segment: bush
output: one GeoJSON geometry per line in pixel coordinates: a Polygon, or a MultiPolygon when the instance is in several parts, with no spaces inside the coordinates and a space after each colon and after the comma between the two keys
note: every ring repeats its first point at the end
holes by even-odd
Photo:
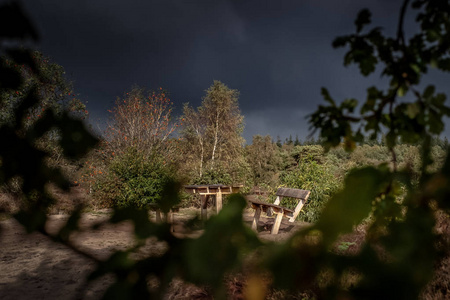
{"type": "MultiPolygon", "coordinates": [[[[280,182],[282,186],[301,189],[310,190],[311,194],[306,204],[300,213],[298,218],[303,221],[310,222],[315,222],[319,218],[321,210],[330,197],[339,188],[339,181],[330,171],[330,167],[326,164],[320,164],[309,157],[305,157],[300,160],[298,165],[295,169],[282,173],[280,177],[280,182]]],[[[291,208],[295,208],[296,202],[298,200],[283,199],[282,205],[291,208]]]]}
{"type": "Polygon", "coordinates": [[[162,158],[155,155],[148,157],[131,146],[127,151],[115,158],[111,164],[110,169],[110,174],[103,185],[111,187],[111,195],[114,205],[121,207],[129,207],[127,206],[142,207],[151,203],[156,203],[160,200],[165,184],[170,181],[173,176],[172,172],[162,158]],[[109,181],[116,181],[116,185],[109,181]]]}
{"type": "Polygon", "coordinates": [[[216,168],[218,169],[207,169],[202,175],[202,177],[199,177],[194,180],[194,184],[223,184],[227,185],[232,183],[232,179],[230,174],[224,170],[220,168],[216,168]]]}

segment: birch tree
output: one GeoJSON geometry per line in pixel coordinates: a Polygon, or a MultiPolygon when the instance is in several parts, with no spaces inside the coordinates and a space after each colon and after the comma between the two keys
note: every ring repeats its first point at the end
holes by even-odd
{"type": "Polygon", "coordinates": [[[194,161],[194,169],[200,178],[203,176],[203,166],[205,154],[205,142],[206,122],[206,118],[202,117],[200,113],[188,105],[190,104],[185,104],[183,110],[183,114],[182,121],[184,125],[183,129],[182,134],[184,138],[185,150],[184,157],[191,161],[194,161]]]}
{"type": "Polygon", "coordinates": [[[185,105],[182,119],[184,123],[182,134],[185,145],[185,149],[186,155],[194,157],[194,162],[197,176],[201,178],[205,175],[205,171],[210,172],[226,172],[231,173],[230,169],[234,164],[233,162],[240,159],[243,155],[243,150],[242,146],[244,141],[242,137],[243,127],[243,117],[241,114],[238,103],[239,91],[231,89],[220,81],[214,81],[212,85],[206,90],[206,94],[203,98],[202,105],[195,110],[188,105],[185,105]]]}

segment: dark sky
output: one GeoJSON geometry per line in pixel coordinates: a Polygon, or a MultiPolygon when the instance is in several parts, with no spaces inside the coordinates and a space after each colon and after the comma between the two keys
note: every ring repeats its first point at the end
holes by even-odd
{"type": "MultiPolygon", "coordinates": [[[[91,114],[90,121],[96,128],[102,126],[115,99],[136,84],[151,89],[162,87],[169,91],[178,115],[184,102],[188,102],[195,107],[199,106],[207,88],[217,79],[240,92],[239,104],[245,120],[244,138],[250,143],[253,135],[258,134],[284,138],[290,135],[304,139],[309,132],[305,116],[313,112],[322,100],[319,89],[325,85],[336,100],[352,97],[363,99],[368,85],[384,86],[378,74],[363,79],[356,67],[343,67],[344,49],[334,50],[330,44],[336,36],[353,33],[356,13],[363,8],[369,8],[373,14],[373,24],[383,26],[386,33],[394,34],[402,1],[377,0],[294,0],[290,1],[198,0],[119,1],[113,0],[29,0],[22,2],[42,35],[40,49],[58,63],[64,66],[69,77],[75,84],[75,91],[87,102],[91,114]]],[[[449,93],[448,74],[435,73],[427,80],[436,84],[438,89],[449,93]]],[[[407,25],[405,33],[414,33],[415,27],[407,25]]]]}

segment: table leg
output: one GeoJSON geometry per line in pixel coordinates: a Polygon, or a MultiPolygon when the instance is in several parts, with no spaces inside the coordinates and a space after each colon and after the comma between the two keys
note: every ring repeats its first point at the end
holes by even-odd
{"type": "Polygon", "coordinates": [[[216,213],[218,214],[222,208],[222,193],[219,191],[216,195],[216,213]]]}
{"type": "Polygon", "coordinates": [[[204,221],[208,220],[207,219],[207,204],[209,195],[200,195],[201,203],[201,219],[204,221]]]}

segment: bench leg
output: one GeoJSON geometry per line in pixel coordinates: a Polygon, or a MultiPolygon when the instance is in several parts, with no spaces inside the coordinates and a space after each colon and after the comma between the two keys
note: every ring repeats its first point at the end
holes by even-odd
{"type": "Polygon", "coordinates": [[[278,233],[281,222],[283,216],[283,212],[281,210],[281,212],[277,214],[277,216],[275,220],[275,222],[272,228],[271,234],[276,234],[278,233]]]}
{"type": "Polygon", "coordinates": [[[256,231],[257,230],[257,226],[260,218],[261,212],[261,208],[259,205],[256,210],[255,211],[255,212],[252,224],[252,229],[256,231]]]}

